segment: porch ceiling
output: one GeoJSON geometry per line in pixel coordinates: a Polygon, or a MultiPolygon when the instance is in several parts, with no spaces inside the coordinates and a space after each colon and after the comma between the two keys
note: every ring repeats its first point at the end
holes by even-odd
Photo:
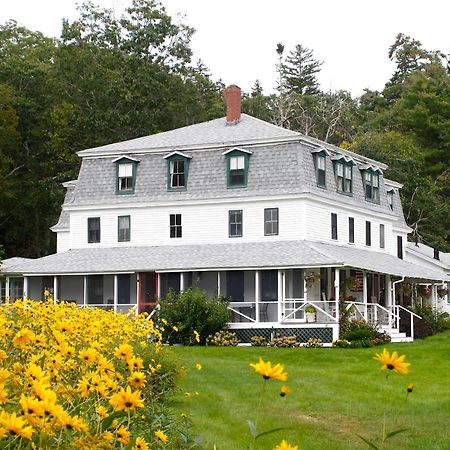
{"type": "Polygon", "coordinates": [[[271,241],[273,242],[211,244],[203,245],[178,245],[154,247],[118,247],[110,248],[96,247],[71,250],[32,260],[16,261],[11,272],[29,275],[76,274],[152,271],[177,271],[241,269],[338,266],[347,266],[382,273],[428,280],[442,280],[447,278],[444,273],[433,271],[399,259],[389,254],[350,247],[307,241],[271,241]]]}

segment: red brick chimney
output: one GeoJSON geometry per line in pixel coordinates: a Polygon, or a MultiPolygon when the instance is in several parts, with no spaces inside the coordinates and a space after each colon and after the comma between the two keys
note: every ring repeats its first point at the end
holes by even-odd
{"type": "Polygon", "coordinates": [[[223,93],[224,97],[225,97],[227,109],[226,116],[227,125],[232,125],[236,124],[240,121],[241,115],[241,89],[235,85],[231,85],[225,89],[223,93]]]}

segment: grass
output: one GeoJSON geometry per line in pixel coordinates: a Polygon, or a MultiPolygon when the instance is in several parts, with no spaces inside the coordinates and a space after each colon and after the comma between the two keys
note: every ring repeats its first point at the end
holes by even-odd
{"type": "Polygon", "coordinates": [[[258,425],[258,432],[282,426],[286,429],[259,439],[258,449],[271,449],[283,439],[304,450],[322,449],[343,450],[369,448],[357,437],[358,433],[378,444],[381,433],[384,405],[387,404],[387,432],[402,428],[409,429],[387,441],[387,449],[430,450],[450,449],[450,436],[448,429],[450,422],[450,332],[408,344],[390,344],[385,347],[391,352],[395,350],[406,355],[406,361],[411,363],[408,375],[391,373],[387,382],[379,362],[372,359],[375,352],[383,351],[383,347],[364,349],[290,349],[241,347],[235,348],[211,347],[173,347],[173,352],[187,371],[173,405],[176,411],[188,414],[192,423],[192,432],[201,436],[204,448],[223,450],[245,450],[251,442],[247,419],[254,420],[263,379],[248,365],[257,361],[259,356],[274,363],[282,363],[289,374],[288,383],[291,393],[282,399],[279,395],[280,381],[268,380],[258,425]],[[417,386],[406,400],[406,387],[410,382],[417,386]],[[201,371],[195,369],[195,363],[203,364],[201,371]],[[186,397],[184,392],[189,392],[192,396],[186,397]]]}

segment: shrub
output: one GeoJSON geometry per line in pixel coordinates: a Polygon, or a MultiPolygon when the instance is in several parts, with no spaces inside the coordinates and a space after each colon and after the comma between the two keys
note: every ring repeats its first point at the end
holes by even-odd
{"type": "Polygon", "coordinates": [[[228,309],[228,300],[223,297],[213,297],[209,298],[205,292],[201,290],[188,289],[180,293],[169,291],[166,299],[160,302],[161,307],[159,317],[165,323],[162,327],[163,339],[170,344],[179,343],[186,345],[191,345],[195,344],[194,330],[199,333],[200,343],[204,344],[207,336],[212,335],[216,332],[227,328],[230,317],[230,312],[228,309]]]}
{"type": "Polygon", "coordinates": [[[323,347],[323,344],[321,340],[317,338],[310,338],[305,345],[306,348],[319,348],[323,347]]]}
{"type": "Polygon", "coordinates": [[[0,415],[3,429],[11,432],[2,435],[1,448],[132,448],[138,436],[154,448],[159,445],[154,433],[158,431],[168,436],[168,449],[181,448],[179,442],[188,436],[182,426],[171,419],[166,400],[173,390],[179,370],[161,344],[161,336],[152,321],[143,316],[117,314],[99,309],[82,309],[71,303],[34,302],[29,300],[20,300],[12,304],[0,306],[0,415]]]}
{"type": "Polygon", "coordinates": [[[371,343],[375,346],[379,345],[383,345],[391,342],[391,336],[386,333],[382,332],[378,332],[375,337],[371,339],[371,343]]]}
{"type": "Polygon", "coordinates": [[[415,338],[423,338],[450,329],[450,319],[448,313],[442,313],[435,310],[429,305],[421,305],[417,304],[411,310],[423,318],[421,319],[414,318],[415,338]]]}
{"type": "Polygon", "coordinates": [[[257,347],[266,347],[268,344],[266,338],[265,338],[262,336],[252,336],[251,339],[251,345],[257,347]]]}
{"type": "Polygon", "coordinates": [[[342,348],[346,348],[350,347],[351,344],[350,341],[342,339],[337,339],[339,340],[334,341],[332,345],[334,347],[342,348]]]}
{"type": "Polygon", "coordinates": [[[208,336],[206,340],[206,345],[211,346],[223,346],[227,347],[232,346],[237,346],[240,342],[237,337],[235,332],[225,331],[222,330],[217,332],[213,335],[208,336]]]}
{"type": "Polygon", "coordinates": [[[374,326],[362,320],[353,320],[349,322],[347,330],[342,334],[341,339],[352,341],[370,340],[375,338],[378,333],[374,326]]]}
{"type": "Polygon", "coordinates": [[[360,339],[362,340],[356,340],[350,341],[350,348],[365,348],[372,347],[372,344],[370,340],[364,339],[360,339]]]}
{"type": "Polygon", "coordinates": [[[272,341],[268,343],[269,348],[270,347],[282,347],[286,348],[291,347],[299,347],[300,345],[298,341],[296,336],[283,336],[277,335],[272,341]]]}

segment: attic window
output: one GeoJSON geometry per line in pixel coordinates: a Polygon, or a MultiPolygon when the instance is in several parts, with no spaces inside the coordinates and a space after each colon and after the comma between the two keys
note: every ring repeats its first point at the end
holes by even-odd
{"type": "Polygon", "coordinates": [[[133,194],[135,189],[136,173],[136,169],[138,161],[124,156],[113,161],[116,165],[116,194],[133,194]]]}
{"type": "Polygon", "coordinates": [[[393,204],[394,192],[391,188],[391,190],[387,191],[387,197],[389,206],[392,211],[393,209],[393,204]]]}
{"type": "Polygon", "coordinates": [[[236,148],[223,153],[227,159],[227,188],[237,188],[246,187],[248,179],[249,157],[252,153],[246,150],[236,148]]]}
{"type": "Polygon", "coordinates": [[[314,160],[316,176],[316,182],[319,187],[326,187],[326,156],[330,154],[328,152],[325,148],[321,148],[313,151],[314,160]]]}
{"type": "Polygon", "coordinates": [[[371,169],[363,169],[363,180],[365,195],[366,200],[378,203],[380,202],[380,198],[379,187],[380,185],[379,172],[375,170],[371,169]]]}
{"type": "Polygon", "coordinates": [[[353,172],[353,162],[348,162],[342,159],[334,162],[335,175],[336,179],[336,186],[338,192],[348,194],[352,194],[353,182],[352,178],[353,172]]]}
{"type": "Polygon", "coordinates": [[[189,162],[192,157],[183,153],[179,152],[173,152],[163,158],[167,160],[168,166],[168,191],[182,191],[187,189],[189,162]]]}

